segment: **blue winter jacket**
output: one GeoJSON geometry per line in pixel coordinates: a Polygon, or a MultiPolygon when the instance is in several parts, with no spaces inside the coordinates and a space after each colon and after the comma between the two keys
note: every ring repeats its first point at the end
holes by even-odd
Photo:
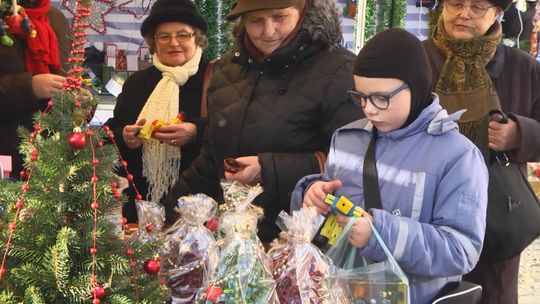
{"type": "MultiPolygon", "coordinates": [[[[424,110],[416,120],[404,128],[380,134],[376,146],[376,159],[383,210],[371,209],[373,224],[397,261],[409,277],[411,288],[411,300],[413,304],[429,303],[447,282],[460,280],[462,275],[471,271],[477,262],[481,251],[485,229],[488,180],[487,168],[480,152],[468,139],[459,133],[456,121],[463,112],[457,112],[450,116],[441,107],[436,96],[434,102],[424,110]]],[[[301,208],[303,193],[314,181],[340,179],[343,186],[333,194],[347,196],[350,200],[363,207],[363,161],[371,135],[372,125],[365,118],[340,128],[334,133],[324,173],[307,176],[300,180],[293,194],[291,210],[301,208]]],[[[387,258],[373,235],[360,254],[374,261],[381,261],[387,258]]]]}

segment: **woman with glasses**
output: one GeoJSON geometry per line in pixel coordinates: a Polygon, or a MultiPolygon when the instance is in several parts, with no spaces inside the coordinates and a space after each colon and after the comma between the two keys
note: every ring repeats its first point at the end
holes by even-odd
{"type": "Polygon", "coordinates": [[[203,147],[199,156],[171,191],[166,203],[171,211],[180,195],[201,192],[220,198],[220,179],[224,177],[232,181],[238,181],[246,184],[261,183],[265,191],[254,201],[264,208],[265,216],[259,224],[259,236],[263,242],[270,242],[280,232],[275,223],[278,212],[289,209],[291,193],[297,181],[304,175],[321,172],[332,133],[335,129],[356,119],[360,116],[346,91],[353,87],[351,73],[354,59],[354,55],[339,45],[341,34],[340,23],[334,0],[238,0],[228,16],[229,21],[236,21],[234,32],[236,41],[231,51],[227,53],[216,63],[208,93],[209,124],[203,147]],[[225,158],[234,158],[238,168],[224,170],[225,158]]]}
{"type": "MultiPolygon", "coordinates": [[[[349,240],[352,245],[360,249],[359,254],[371,261],[381,261],[387,257],[378,243],[367,220],[371,220],[390,251],[409,278],[411,304],[429,304],[448,282],[459,281],[462,275],[471,270],[481,249],[485,226],[488,180],[486,167],[479,151],[471,142],[459,133],[456,121],[461,113],[450,115],[440,106],[437,96],[432,94],[432,75],[422,43],[413,35],[401,29],[394,28],[379,33],[370,40],[359,53],[354,69],[355,89],[349,92],[366,117],[341,128],[334,133],[324,173],[307,176],[299,182],[294,192],[292,209],[315,206],[322,215],[331,211],[325,200],[326,194],[343,195],[367,211],[353,224],[349,240]],[[380,206],[376,206],[374,197],[380,197],[380,206]],[[473,170],[477,176],[470,175],[473,170]]],[[[337,220],[342,226],[349,222],[349,217],[338,215],[337,220]]],[[[472,300],[455,302],[473,304],[472,300]]]]}
{"type": "MultiPolygon", "coordinates": [[[[429,58],[435,81],[435,91],[439,96],[441,104],[450,114],[462,109],[468,110],[459,119],[460,131],[475,143],[482,153],[487,164],[491,162],[490,150],[506,152],[511,161],[523,164],[528,161],[538,161],[540,154],[540,64],[527,54],[500,44],[502,33],[500,19],[504,10],[511,4],[511,0],[472,1],[468,0],[443,0],[441,15],[430,39],[424,42],[429,58]],[[495,109],[500,109],[510,117],[506,124],[488,120],[488,113],[495,109]]],[[[497,264],[488,262],[485,256],[491,254],[484,250],[475,269],[465,278],[483,286],[483,294],[482,303],[497,304],[517,304],[517,284],[520,255],[497,264]]]]}
{"type": "MultiPolygon", "coordinates": [[[[118,96],[113,117],[106,122],[114,133],[121,155],[128,165],[127,170],[134,176],[133,180],[142,197],[136,198],[136,192],[131,184],[127,192],[129,200],[123,209],[123,215],[129,223],[138,221],[134,203],[135,199],[146,199],[159,202],[178,178],[181,171],[188,167],[200,150],[202,135],[206,126],[206,118],[201,117],[201,103],[205,70],[208,62],[202,55],[202,49],[207,43],[206,31],[207,23],[197,10],[193,2],[189,0],[157,0],[153,5],[149,15],[142,23],[141,32],[153,57],[153,66],[137,72],[130,76],[123,86],[122,93],[118,96]],[[180,112],[183,117],[183,122],[163,126],[153,132],[150,138],[141,138],[141,128],[160,118],[163,122],[173,122],[180,112]]],[[[120,167],[120,173],[125,175],[124,169],[120,167]]]]}

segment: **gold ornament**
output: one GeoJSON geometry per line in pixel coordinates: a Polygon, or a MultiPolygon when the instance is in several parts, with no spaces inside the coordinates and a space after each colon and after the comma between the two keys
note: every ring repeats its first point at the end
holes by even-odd
{"type": "Polygon", "coordinates": [[[32,217],[34,213],[34,211],[30,208],[23,208],[19,213],[19,220],[24,223],[25,223],[29,222],[32,217]]]}

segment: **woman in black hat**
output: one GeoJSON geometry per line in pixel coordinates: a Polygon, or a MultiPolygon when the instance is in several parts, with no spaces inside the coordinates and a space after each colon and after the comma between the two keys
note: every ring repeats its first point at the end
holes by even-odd
{"type": "MultiPolygon", "coordinates": [[[[436,85],[435,91],[440,97],[441,105],[451,113],[461,109],[468,109],[459,121],[460,131],[474,142],[483,154],[486,162],[491,163],[490,150],[506,152],[510,160],[522,164],[528,161],[537,161],[540,157],[540,64],[527,54],[500,44],[502,31],[500,21],[503,11],[511,4],[511,0],[444,0],[440,18],[431,38],[424,43],[434,75],[436,85]],[[494,109],[499,109],[508,114],[510,120],[505,124],[489,120],[489,112],[494,109]]],[[[476,268],[464,279],[483,285],[483,294],[482,303],[497,304],[517,304],[517,284],[520,255],[501,262],[489,262],[488,256],[498,249],[488,249],[485,245],[476,268]]]]}
{"type": "Polygon", "coordinates": [[[244,183],[261,183],[265,191],[254,201],[264,208],[265,216],[259,225],[259,236],[263,242],[270,242],[280,232],[275,223],[278,212],[289,209],[291,193],[297,181],[307,174],[318,173],[322,170],[331,135],[335,129],[361,117],[345,92],[354,86],[351,75],[355,56],[340,45],[341,33],[339,17],[334,0],[238,0],[227,19],[238,21],[234,30],[236,41],[231,51],[227,53],[216,63],[208,93],[209,124],[202,151],[191,167],[185,171],[165,203],[171,210],[179,196],[190,193],[204,192],[219,199],[221,195],[219,180],[223,177],[244,183]],[[224,158],[234,158],[244,169],[224,171],[224,158]]]}
{"type": "MultiPolygon", "coordinates": [[[[122,92],[118,97],[113,116],[106,123],[114,133],[123,159],[127,161],[129,172],[133,175],[136,186],[143,198],[157,202],[165,195],[178,178],[181,171],[188,167],[200,150],[202,135],[206,126],[206,119],[201,116],[201,102],[205,69],[208,62],[202,55],[202,49],[207,43],[207,23],[191,0],[157,0],[152,7],[149,15],[141,25],[141,33],[145,40],[153,57],[153,66],[135,73],[129,77],[123,86],[122,92]],[[168,122],[173,121],[180,113],[184,116],[182,123],[163,126],[146,139],[140,137],[140,129],[158,119],[168,122]]],[[[123,214],[129,222],[135,222],[137,218],[134,203],[137,195],[131,184],[128,190],[129,202],[124,206],[123,214]]]]}

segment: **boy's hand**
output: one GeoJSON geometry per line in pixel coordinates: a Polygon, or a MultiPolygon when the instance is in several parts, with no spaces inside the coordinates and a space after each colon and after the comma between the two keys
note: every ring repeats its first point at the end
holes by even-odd
{"type": "MultiPolygon", "coordinates": [[[[367,245],[372,233],[371,225],[369,224],[368,219],[371,220],[371,215],[364,211],[364,216],[357,219],[353,225],[350,232],[349,237],[349,242],[354,246],[360,249],[364,248],[367,245]]],[[[348,217],[341,214],[337,214],[336,218],[338,222],[342,227],[346,225],[352,217],[348,217]]]]}
{"type": "Polygon", "coordinates": [[[316,207],[318,212],[326,215],[330,210],[330,206],[325,203],[325,199],[327,194],[332,193],[337,189],[341,187],[342,183],[338,180],[334,180],[329,182],[320,181],[316,182],[309,187],[304,196],[303,205],[305,207],[316,207]]]}

